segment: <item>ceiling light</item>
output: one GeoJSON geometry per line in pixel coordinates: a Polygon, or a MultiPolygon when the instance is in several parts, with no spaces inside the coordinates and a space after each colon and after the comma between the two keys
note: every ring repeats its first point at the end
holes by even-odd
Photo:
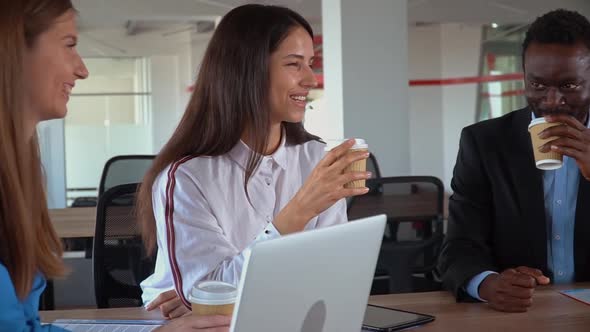
{"type": "Polygon", "coordinates": [[[491,23],[491,27],[495,29],[496,28],[498,28],[498,24],[496,23],[491,23]]]}

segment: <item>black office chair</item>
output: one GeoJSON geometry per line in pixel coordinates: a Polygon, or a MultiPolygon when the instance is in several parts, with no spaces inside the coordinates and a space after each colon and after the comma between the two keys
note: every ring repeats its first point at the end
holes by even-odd
{"type": "Polygon", "coordinates": [[[97,197],[93,196],[83,196],[79,197],[76,197],[73,201],[71,205],[72,208],[79,207],[93,207],[97,206],[97,197]]]}
{"type": "Polygon", "coordinates": [[[372,294],[385,294],[434,291],[441,289],[441,285],[434,276],[436,264],[436,255],[426,263],[416,263],[431,253],[437,253],[443,241],[443,234],[439,233],[435,233],[430,238],[419,241],[402,241],[398,242],[384,241],[382,244],[376,269],[375,279],[372,288],[372,294]],[[415,274],[420,274],[424,276],[415,276],[415,274]]]}
{"type": "MultiPolygon", "coordinates": [[[[64,244],[64,251],[78,251],[82,250],[85,251],[85,258],[92,258],[92,238],[72,238],[70,239],[62,239],[62,243],[64,244]]],[[[87,207],[96,207],[98,202],[97,197],[91,196],[83,196],[75,198],[70,207],[72,208],[87,207]]]]}
{"type": "Polygon", "coordinates": [[[371,172],[372,173],[372,177],[370,178],[381,178],[381,174],[379,166],[376,157],[373,153],[370,153],[368,160],[367,158],[366,170],[371,172]]]}
{"type": "MultiPolygon", "coordinates": [[[[101,175],[98,192],[98,197],[76,197],[70,207],[90,207],[97,206],[98,200],[103,193],[110,188],[117,185],[131,183],[137,183],[142,181],[143,176],[156,156],[152,155],[121,155],[113,157],[106,162],[101,175]]],[[[92,243],[91,239],[68,239],[64,241],[66,250],[85,250],[85,258],[92,259],[92,243]]]]}
{"type": "Polygon", "coordinates": [[[151,165],[156,155],[121,155],[110,158],[105,164],[101,177],[98,192],[99,199],[104,192],[113,187],[118,185],[132,183],[138,183],[142,181],[143,177],[151,165]]]}
{"type": "Polygon", "coordinates": [[[98,308],[107,308],[137,306],[142,306],[140,282],[153,273],[155,261],[153,257],[147,257],[142,242],[134,210],[135,194],[139,184],[135,183],[116,186],[106,191],[99,200],[97,211],[97,218],[93,249],[93,260],[95,295],[98,308]]]}
{"type": "Polygon", "coordinates": [[[443,239],[443,220],[444,186],[438,178],[427,176],[408,176],[406,177],[389,177],[367,180],[367,186],[373,189],[366,195],[353,197],[348,207],[348,214],[349,220],[380,214],[386,214],[388,223],[381,250],[372,291],[372,294],[395,293],[418,291],[427,291],[440,289],[440,284],[435,280],[434,273],[437,258],[443,239]],[[415,238],[402,239],[397,235],[400,223],[409,223],[423,225],[415,238]],[[414,277],[413,274],[421,274],[425,277],[414,277]]]}

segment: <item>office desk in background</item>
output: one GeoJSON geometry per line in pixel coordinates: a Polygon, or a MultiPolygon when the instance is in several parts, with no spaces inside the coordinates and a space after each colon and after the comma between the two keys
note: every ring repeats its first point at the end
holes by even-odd
{"type": "MultiPolygon", "coordinates": [[[[87,238],[94,237],[96,220],[96,207],[79,207],[75,208],[49,209],[49,215],[58,236],[63,239],[72,238],[87,238]]],[[[432,206],[422,197],[418,197],[409,203],[406,198],[397,200],[393,197],[388,197],[386,206],[392,211],[387,215],[415,215],[428,214],[432,211],[425,211],[426,207],[432,206]]],[[[375,202],[372,200],[363,201],[361,196],[355,208],[356,212],[360,213],[362,217],[369,215],[375,211],[374,205],[379,203],[380,205],[384,202],[375,202]]],[[[444,209],[444,216],[446,220],[448,213],[447,209],[448,205],[448,195],[445,194],[444,209]]],[[[358,218],[351,214],[350,219],[356,219],[358,218]]]]}
{"type": "MultiPolygon", "coordinates": [[[[366,195],[354,197],[353,202],[351,202],[351,208],[348,212],[348,216],[349,220],[357,219],[378,213],[383,213],[390,217],[403,219],[405,217],[434,216],[438,214],[436,193],[423,193],[421,194],[413,194],[409,195],[405,194],[366,195]]],[[[448,215],[448,204],[450,195],[445,193],[443,199],[443,219],[447,219],[448,215]]]]}
{"type": "MultiPolygon", "coordinates": [[[[558,293],[558,289],[581,288],[590,288],[590,283],[583,283],[574,285],[541,287],[536,290],[533,307],[526,313],[504,313],[493,310],[483,303],[457,303],[449,292],[435,292],[371,296],[369,303],[399,309],[426,313],[436,316],[436,320],[416,329],[418,332],[447,331],[461,332],[466,331],[484,331],[519,332],[523,331],[546,332],[552,331],[567,332],[589,331],[590,321],[590,306],[574,300],[558,293]]],[[[134,308],[45,311],[41,313],[42,322],[51,322],[57,319],[162,319],[158,311],[146,312],[142,307],[134,308]]]]}
{"type": "MultiPolygon", "coordinates": [[[[95,234],[97,211],[96,207],[78,207],[76,208],[50,209],[49,212],[50,219],[57,234],[61,239],[74,238],[93,238],[95,234]]],[[[134,236],[139,235],[139,231],[134,227],[130,227],[128,222],[116,223],[111,223],[108,228],[109,234],[116,234],[122,236],[134,236]]],[[[130,219],[129,215],[134,211],[127,206],[111,206],[107,208],[108,218],[117,220],[119,218],[130,219]]]]}
{"type": "Polygon", "coordinates": [[[70,238],[83,238],[94,237],[96,220],[96,207],[79,207],[77,208],[49,209],[49,216],[54,228],[56,231],[58,236],[63,239],[70,238]]]}

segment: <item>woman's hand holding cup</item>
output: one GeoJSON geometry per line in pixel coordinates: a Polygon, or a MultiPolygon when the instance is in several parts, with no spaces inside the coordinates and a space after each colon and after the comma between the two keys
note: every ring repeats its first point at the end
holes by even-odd
{"type": "Polygon", "coordinates": [[[274,225],[281,234],[286,234],[301,231],[310,220],[330,207],[339,200],[346,197],[362,195],[367,193],[369,189],[365,187],[345,187],[346,184],[357,180],[365,180],[371,177],[371,173],[363,171],[344,171],[353,163],[361,160],[365,160],[370,156],[367,149],[351,150],[355,144],[355,139],[349,139],[327,153],[325,157],[319,162],[301,188],[294,197],[275,218],[274,225]]]}

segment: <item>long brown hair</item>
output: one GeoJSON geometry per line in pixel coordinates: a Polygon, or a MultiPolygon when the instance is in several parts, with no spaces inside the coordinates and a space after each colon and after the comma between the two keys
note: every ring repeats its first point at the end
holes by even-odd
{"type": "Polygon", "coordinates": [[[62,253],[61,243],[50,222],[44,190],[37,135],[26,137],[23,87],[25,83],[22,59],[28,47],[33,47],[38,36],[49,28],[56,18],[73,8],[70,0],[21,0],[19,1],[1,1],[0,6],[0,200],[0,261],[7,269],[19,298],[24,299],[30,291],[35,274],[40,272],[49,278],[63,275],[65,270],[61,257],[62,253]]]}
{"type": "MultiPolygon", "coordinates": [[[[171,138],[158,155],[144,178],[138,194],[138,209],[144,242],[150,254],[156,247],[156,228],[152,202],[152,188],[156,177],[170,164],[186,156],[217,156],[229,152],[239,141],[247,128],[248,142],[252,142],[252,150],[246,167],[244,189],[260,161],[267,145],[270,124],[269,89],[269,57],[293,28],[302,26],[313,38],[313,32],[308,22],[297,13],[284,7],[254,4],[250,4],[235,8],[225,15],[213,35],[209,43],[201,64],[194,90],[182,119],[171,138]]],[[[286,144],[295,145],[319,138],[306,132],[302,123],[286,123],[282,124],[286,134],[286,144]]]]}

